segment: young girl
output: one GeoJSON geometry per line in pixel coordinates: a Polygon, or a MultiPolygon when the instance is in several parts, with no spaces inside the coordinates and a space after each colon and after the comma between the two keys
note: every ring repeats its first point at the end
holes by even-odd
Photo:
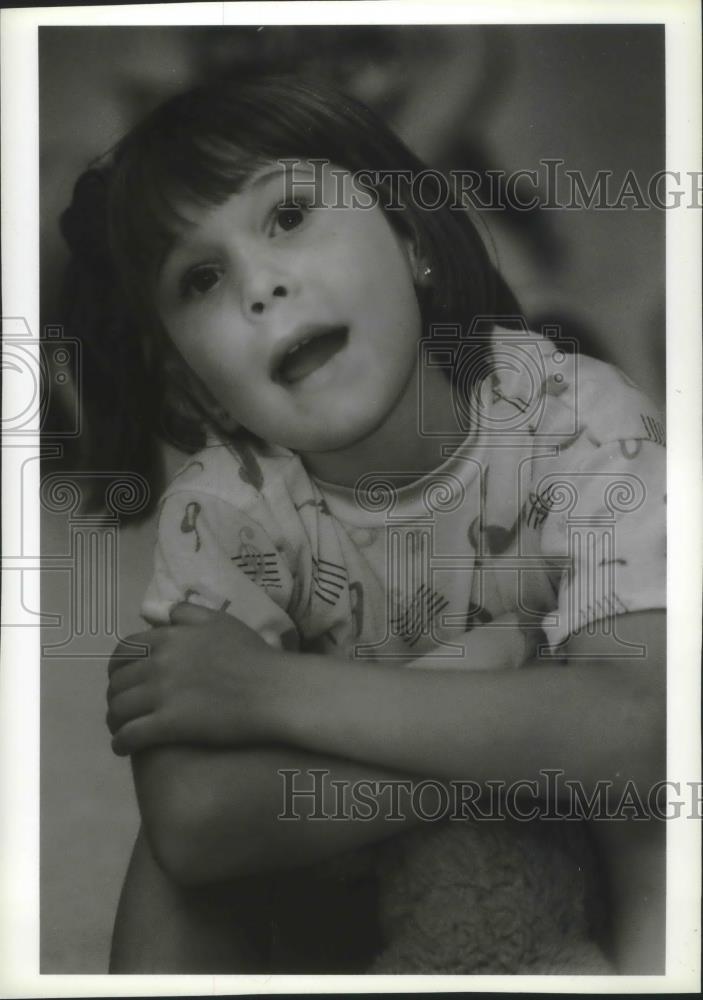
{"type": "MultiPolygon", "coordinates": [[[[376,843],[420,823],[410,807],[388,820],[392,779],[521,787],[554,818],[565,787],[554,789],[556,771],[589,799],[607,784],[611,811],[626,788],[646,792],[663,773],[664,458],[657,418],[642,395],[611,366],[570,354],[561,342],[526,332],[466,213],[456,205],[422,206],[412,181],[424,167],[373,115],[353,101],[292,79],[226,82],[169,100],[119,143],[107,165],[82,177],[62,227],[74,250],[74,323],[97,330],[86,350],[102,357],[118,406],[121,459],[148,468],[150,432],[158,427],[194,453],[162,496],[155,572],[142,612],[154,629],[131,639],[148,647],[145,659],[122,646],[111,661],[108,717],[116,753],[131,755],[145,835],[137,843],[117,918],[113,971],[363,971],[376,950],[373,891],[363,874],[325,879],[320,863],[376,843]],[[362,821],[312,821],[340,815],[340,795],[364,784],[368,808],[362,821]],[[284,782],[293,776],[299,819],[285,822],[284,782]]],[[[594,823],[613,891],[611,948],[620,971],[662,971],[662,823],[594,823]]]]}

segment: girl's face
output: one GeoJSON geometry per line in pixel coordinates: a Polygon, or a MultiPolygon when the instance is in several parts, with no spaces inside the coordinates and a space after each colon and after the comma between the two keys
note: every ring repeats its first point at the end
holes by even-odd
{"type": "MultiPolygon", "coordinates": [[[[313,167],[296,166],[292,197],[297,207],[284,207],[284,169],[274,165],[258,171],[243,190],[220,206],[207,210],[190,209],[190,225],[166,258],[157,283],[158,312],[176,348],[216,401],[233,419],[264,440],[302,452],[335,451],[350,446],[380,427],[394,410],[415,370],[421,325],[409,245],[394,232],[380,208],[356,207],[349,202],[350,174],[343,175],[348,197],[340,198],[343,171],[328,166],[316,173],[322,189],[312,190],[313,167]],[[310,207],[315,200],[329,207],[310,207]]],[[[369,204],[367,192],[357,202],[369,204]]]]}

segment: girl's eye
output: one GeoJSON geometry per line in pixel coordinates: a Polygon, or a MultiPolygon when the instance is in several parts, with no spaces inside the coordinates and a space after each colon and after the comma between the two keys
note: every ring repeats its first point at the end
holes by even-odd
{"type": "Polygon", "coordinates": [[[221,277],[221,269],[213,265],[202,265],[189,270],[183,277],[180,283],[180,293],[183,298],[188,299],[205,295],[217,285],[221,277]]]}
{"type": "Polygon", "coordinates": [[[280,207],[276,209],[274,215],[274,228],[277,227],[287,232],[298,228],[304,221],[309,208],[305,204],[280,207]]]}

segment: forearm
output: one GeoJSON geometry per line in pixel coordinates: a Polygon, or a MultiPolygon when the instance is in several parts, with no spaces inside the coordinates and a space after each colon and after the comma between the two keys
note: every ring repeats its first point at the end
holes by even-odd
{"type": "MultiPolygon", "coordinates": [[[[589,790],[600,780],[612,781],[616,789],[632,778],[641,786],[663,777],[665,717],[663,690],[663,664],[662,637],[654,629],[650,636],[647,659],[573,660],[567,666],[537,665],[511,672],[409,671],[399,667],[356,663],[350,666],[312,656],[301,659],[293,679],[300,696],[284,712],[280,726],[287,741],[316,752],[337,754],[403,771],[443,779],[471,777],[475,781],[537,779],[544,769],[559,769],[589,790]]],[[[630,634],[635,642],[644,622],[629,622],[630,634]]]]}
{"type": "MultiPolygon", "coordinates": [[[[155,855],[178,881],[202,881],[235,877],[256,871],[314,863],[394,834],[413,821],[408,817],[383,820],[389,814],[398,817],[399,808],[393,804],[391,788],[378,785],[398,778],[398,774],[371,761],[365,763],[280,745],[270,748],[197,746],[181,743],[134,755],[136,785],[144,823],[155,855]],[[299,794],[308,788],[316,790],[316,796],[299,794]],[[337,817],[321,823],[319,815],[337,817]],[[298,818],[278,818],[294,812],[298,818]]],[[[523,652],[525,644],[512,619],[503,629],[477,630],[461,637],[464,656],[450,660],[454,668],[486,670],[513,665],[523,652]]],[[[411,665],[433,669],[447,665],[446,658],[429,656],[411,665]]]]}
{"type": "Polygon", "coordinates": [[[390,809],[389,790],[377,790],[377,783],[398,777],[386,770],[281,747],[220,750],[191,747],[160,747],[135,756],[133,766],[141,814],[155,857],[172,878],[181,883],[194,885],[237,878],[259,872],[310,865],[394,835],[412,823],[412,818],[387,819],[390,809]],[[363,781],[364,798],[372,805],[359,810],[354,804],[354,791],[363,781]],[[301,773],[285,777],[279,772],[287,770],[301,773]],[[316,791],[314,796],[300,793],[307,789],[316,791]]]}

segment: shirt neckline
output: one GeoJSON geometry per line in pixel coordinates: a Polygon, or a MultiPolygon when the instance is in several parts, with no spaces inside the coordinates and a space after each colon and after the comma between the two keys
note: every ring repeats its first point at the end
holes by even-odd
{"type": "MultiPolygon", "coordinates": [[[[439,466],[402,486],[394,487],[395,502],[391,507],[395,515],[401,511],[405,517],[412,513],[412,508],[419,507],[418,516],[422,513],[427,517],[427,508],[423,502],[423,497],[434,482],[438,485],[450,476],[457,478],[463,489],[467,489],[477,477],[479,466],[478,453],[482,448],[477,448],[474,435],[470,433],[439,466]]],[[[367,503],[363,504],[358,501],[355,487],[345,486],[325,481],[308,473],[310,480],[325,498],[332,513],[347,524],[361,526],[378,523],[380,518],[384,521],[392,504],[382,502],[384,475],[382,471],[368,473],[367,503]],[[379,490],[373,491],[373,482],[378,482],[379,490]]]]}

